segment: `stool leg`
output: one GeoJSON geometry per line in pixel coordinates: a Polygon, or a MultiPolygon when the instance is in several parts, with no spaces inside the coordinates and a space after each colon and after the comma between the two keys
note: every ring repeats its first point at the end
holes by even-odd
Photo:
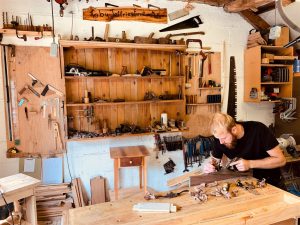
{"type": "Polygon", "coordinates": [[[119,180],[119,165],[118,160],[120,159],[114,159],[114,188],[115,196],[115,200],[118,200],[118,196],[119,180]]]}
{"type": "Polygon", "coordinates": [[[142,189],[143,183],[143,178],[144,178],[142,174],[143,170],[143,165],[142,165],[140,166],[139,167],[139,175],[140,189],[142,189]]]}

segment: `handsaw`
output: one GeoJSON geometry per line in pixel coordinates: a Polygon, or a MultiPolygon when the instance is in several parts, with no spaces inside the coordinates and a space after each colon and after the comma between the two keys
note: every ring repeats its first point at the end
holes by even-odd
{"type": "Polygon", "coordinates": [[[186,29],[191,28],[195,28],[199,27],[200,24],[204,24],[203,23],[201,20],[199,15],[197,16],[195,16],[188,19],[175,24],[168,27],[164,28],[158,31],[162,32],[176,30],[186,29]]]}
{"type": "Polygon", "coordinates": [[[237,109],[236,111],[237,101],[237,94],[236,75],[235,57],[231,56],[230,59],[230,65],[229,84],[229,88],[228,101],[227,110],[227,114],[231,116],[236,120],[236,115],[237,109]]]}

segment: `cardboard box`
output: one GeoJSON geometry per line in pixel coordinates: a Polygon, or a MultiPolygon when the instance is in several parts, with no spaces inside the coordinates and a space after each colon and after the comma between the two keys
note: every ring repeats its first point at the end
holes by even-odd
{"type": "Polygon", "coordinates": [[[276,46],[283,46],[288,43],[289,43],[289,28],[284,26],[281,29],[281,33],[279,38],[275,39],[274,44],[276,46]]]}

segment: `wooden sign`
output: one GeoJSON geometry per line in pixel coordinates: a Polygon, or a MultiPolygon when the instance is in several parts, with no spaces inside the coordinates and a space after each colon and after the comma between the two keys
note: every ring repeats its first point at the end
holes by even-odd
{"type": "Polygon", "coordinates": [[[161,9],[138,8],[136,7],[112,7],[98,8],[90,7],[86,9],[83,9],[83,19],[85,20],[102,21],[108,22],[113,20],[134,21],[138,21],[154,23],[167,23],[167,8],[161,9]]]}

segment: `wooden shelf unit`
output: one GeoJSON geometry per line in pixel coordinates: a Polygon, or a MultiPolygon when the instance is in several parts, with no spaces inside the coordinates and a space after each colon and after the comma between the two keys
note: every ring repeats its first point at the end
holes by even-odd
{"type": "Polygon", "coordinates": [[[257,46],[245,50],[244,61],[245,59],[244,76],[244,102],[265,102],[268,100],[263,100],[262,97],[263,93],[266,88],[279,88],[278,97],[292,97],[293,75],[293,66],[291,63],[294,58],[293,53],[293,47],[285,48],[281,46],[257,46]],[[289,82],[272,82],[274,81],[266,82],[262,82],[262,69],[271,68],[287,68],[289,72],[289,82]],[[274,63],[262,63],[262,58],[264,53],[274,54],[274,63]],[[257,95],[250,96],[251,90],[257,90],[257,95]]]}
{"type": "MultiPolygon", "coordinates": [[[[40,37],[42,33],[38,31],[30,31],[18,30],[18,35],[20,35],[35,36],[40,37]]],[[[0,33],[1,33],[5,35],[16,35],[16,30],[14,29],[0,29],[0,33]]],[[[48,36],[48,37],[52,35],[52,31],[43,31],[43,36],[48,36]]]]}
{"type": "Polygon", "coordinates": [[[65,65],[74,64],[82,66],[86,69],[96,71],[108,71],[113,74],[121,74],[124,65],[126,66],[128,74],[135,74],[146,66],[155,69],[166,69],[166,76],[115,76],[95,77],[73,76],[65,75],[66,99],[65,109],[68,117],[73,118],[73,122],[68,122],[68,128],[72,128],[77,130],[93,132],[99,132],[98,128],[103,126],[104,121],[108,124],[108,128],[113,130],[123,123],[134,124],[144,128],[149,126],[155,121],[160,121],[160,115],[164,112],[168,113],[168,118],[177,119],[185,119],[184,81],[184,56],[177,55],[176,51],[184,51],[187,46],[178,45],[141,44],[129,43],[98,42],[78,41],[69,41],[61,40],[62,69],[64,72],[65,65]],[[144,100],[145,93],[149,91],[153,92],[158,97],[165,94],[176,96],[177,95],[179,99],[169,100],[144,100]],[[81,119],[83,115],[83,111],[92,106],[94,115],[93,122],[89,122],[85,119],[81,119]],[[83,103],[83,98],[86,92],[90,93],[91,103],[83,103]],[[92,102],[96,99],[111,100],[110,102],[92,102]],[[117,99],[121,99],[125,102],[112,102],[117,99]]]}

